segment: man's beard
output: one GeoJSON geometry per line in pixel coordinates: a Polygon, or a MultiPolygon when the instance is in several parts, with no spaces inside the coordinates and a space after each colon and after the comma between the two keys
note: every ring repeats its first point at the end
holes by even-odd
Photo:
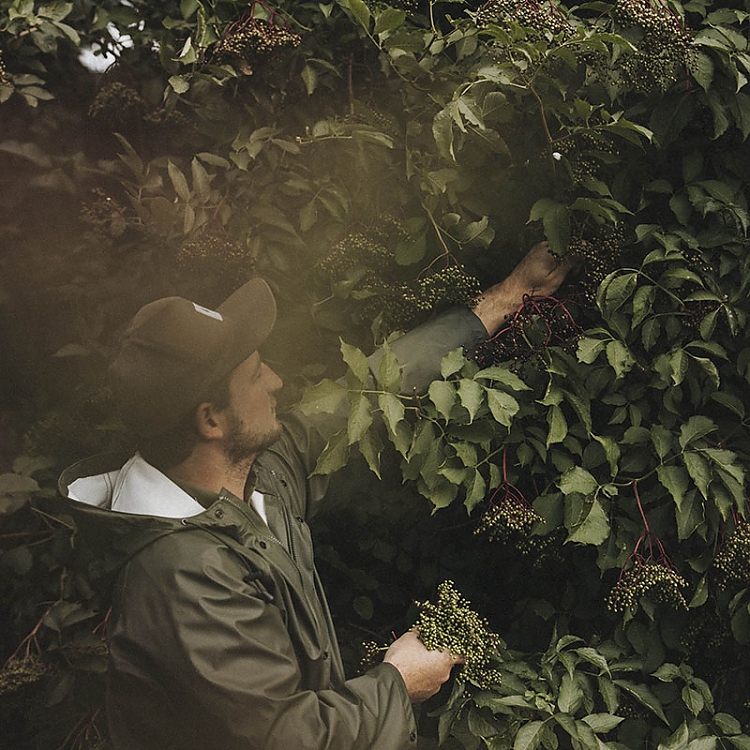
{"type": "Polygon", "coordinates": [[[229,426],[230,430],[225,447],[225,453],[231,464],[236,466],[245,463],[248,459],[252,459],[279,439],[282,433],[282,426],[277,420],[273,426],[264,431],[257,431],[248,426],[233,410],[229,416],[230,421],[229,426]]]}

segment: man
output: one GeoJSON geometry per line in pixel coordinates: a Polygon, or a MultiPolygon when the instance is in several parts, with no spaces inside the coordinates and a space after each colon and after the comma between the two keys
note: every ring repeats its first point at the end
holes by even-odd
{"type": "MultiPolygon", "coordinates": [[[[266,283],[254,278],[213,311],[176,296],[149,303],[135,315],[112,367],[115,389],[125,417],[141,440],[139,453],[126,459],[89,459],[68,469],[60,479],[61,490],[71,501],[82,528],[106,541],[108,564],[119,570],[108,627],[110,658],[107,709],[111,743],[115,750],[198,750],[398,750],[416,747],[416,730],[411,704],[435,695],[461,656],[426,649],[413,631],[401,636],[388,648],[383,663],[361,676],[346,680],[331,618],[314,565],[310,533],[305,521],[325,490],[325,478],[309,476],[326,441],[324,430],[295,413],[282,419],[276,415],[274,395],[283,384],[257,353],[275,321],[275,301],[266,283]]],[[[553,292],[566,275],[543,243],[534,247],[506,280],[486,292],[473,310],[457,308],[401,337],[392,347],[404,369],[404,389],[423,388],[438,375],[441,356],[461,345],[474,345],[497,330],[527,294],[553,292]]]]}

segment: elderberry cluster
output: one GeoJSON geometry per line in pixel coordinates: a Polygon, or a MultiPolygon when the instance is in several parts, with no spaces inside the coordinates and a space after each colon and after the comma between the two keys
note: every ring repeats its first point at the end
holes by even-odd
{"type": "Polygon", "coordinates": [[[492,662],[500,659],[504,644],[501,638],[490,629],[488,622],[473,610],[470,603],[459,593],[452,581],[447,580],[438,585],[436,601],[414,602],[420,613],[414,627],[428,650],[448,649],[453,654],[464,656],[464,660],[458,678],[471,683],[482,689],[487,689],[501,681],[500,671],[490,666],[492,662]]]}
{"type": "Polygon", "coordinates": [[[143,118],[147,109],[147,104],[136,89],[121,82],[112,82],[103,86],[97,93],[89,107],[88,114],[90,118],[105,125],[116,127],[121,127],[123,122],[132,123],[143,118]]]}
{"type": "Polygon", "coordinates": [[[708,314],[717,310],[720,304],[717,300],[688,300],[683,303],[683,321],[685,326],[690,330],[696,332],[700,330],[701,323],[708,314]]]}
{"type": "Polygon", "coordinates": [[[565,533],[561,530],[556,530],[550,533],[543,535],[534,534],[521,536],[515,540],[514,545],[521,555],[529,559],[529,563],[533,569],[538,571],[551,570],[560,570],[564,564],[565,560],[562,550],[565,533]]]}
{"type": "Polygon", "coordinates": [[[475,19],[478,26],[486,26],[490,24],[496,24],[509,30],[513,24],[523,27],[538,36],[563,34],[570,35],[574,30],[558,9],[550,1],[528,0],[488,0],[479,10],[476,14],[475,19]]]}
{"type": "Polygon", "coordinates": [[[740,519],[736,524],[734,531],[728,536],[717,553],[712,566],[716,584],[719,589],[724,590],[731,586],[746,587],[750,584],[750,523],[740,519]]]}
{"type": "Polygon", "coordinates": [[[189,242],[184,243],[178,250],[175,256],[176,264],[180,270],[197,278],[217,278],[220,282],[225,281],[229,282],[247,278],[252,275],[255,268],[255,258],[238,243],[224,237],[206,233],[189,242]]]}
{"type": "Polygon", "coordinates": [[[521,496],[511,493],[507,493],[500,502],[490,502],[482,514],[474,533],[478,535],[485,534],[489,541],[498,541],[502,543],[507,543],[522,538],[527,537],[534,523],[544,522],[543,517],[521,496]]]}
{"type": "Polygon", "coordinates": [[[0,50],[0,85],[11,85],[10,77],[9,76],[5,64],[2,50],[0,50]]]}
{"type": "Polygon", "coordinates": [[[587,305],[593,305],[595,300],[597,291],[599,286],[606,276],[618,267],[625,243],[625,235],[620,227],[600,226],[590,232],[587,236],[581,235],[572,237],[568,247],[568,251],[581,259],[581,271],[576,282],[576,299],[587,305]]]}
{"type": "Polygon", "coordinates": [[[692,55],[691,39],[688,33],[672,10],[664,3],[654,0],[618,0],[613,10],[613,18],[626,34],[629,30],[637,36],[636,50],[622,57],[621,68],[627,82],[637,90],[647,92],[654,90],[665,91],[690,67],[692,55]]]}
{"type": "Polygon", "coordinates": [[[36,685],[50,675],[50,668],[39,656],[32,654],[23,658],[11,658],[0,671],[0,698],[6,700],[36,685]]]}
{"type": "Polygon", "coordinates": [[[634,612],[638,609],[642,597],[648,597],[652,602],[665,604],[674,609],[687,609],[687,604],[681,590],[687,587],[687,581],[675,570],[665,563],[653,559],[644,561],[636,560],[632,566],[622,571],[620,577],[607,598],[607,607],[614,614],[634,612]]]}
{"type": "Polygon", "coordinates": [[[358,314],[364,320],[372,321],[380,316],[382,327],[388,331],[408,329],[421,322],[434,312],[452,305],[474,304],[481,293],[481,286],[477,278],[467,273],[459,263],[452,262],[439,269],[428,268],[412,281],[403,281],[404,268],[397,263],[395,249],[398,243],[408,240],[408,235],[401,222],[390,217],[379,217],[377,221],[359,231],[351,232],[339,241],[325,257],[317,263],[316,269],[333,285],[346,280],[351,298],[357,300],[358,314]]]}
{"type": "Polygon", "coordinates": [[[502,362],[510,362],[513,369],[520,370],[527,364],[538,367],[542,366],[547,348],[551,346],[558,346],[567,351],[573,351],[584,330],[578,325],[570,311],[568,302],[550,297],[540,298],[531,297],[526,299],[504,328],[492,337],[479,344],[470,355],[483,368],[502,362]]]}
{"type": "Polygon", "coordinates": [[[216,62],[229,64],[241,70],[244,74],[249,75],[270,61],[281,49],[298,47],[301,42],[301,37],[286,26],[257,18],[251,17],[233,27],[230,27],[213,49],[213,55],[216,62]]]}

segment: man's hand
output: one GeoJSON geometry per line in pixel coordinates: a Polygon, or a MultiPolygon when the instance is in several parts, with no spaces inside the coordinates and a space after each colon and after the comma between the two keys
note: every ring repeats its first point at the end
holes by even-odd
{"type": "Polygon", "coordinates": [[[449,677],[453,666],[463,662],[463,658],[452,654],[446,650],[438,650],[428,651],[415,630],[407,632],[391,644],[384,657],[384,662],[393,664],[401,674],[412,702],[416,703],[424,701],[437,693],[442,685],[449,677]]]}
{"type": "Polygon", "coordinates": [[[545,241],[534,245],[504,281],[485,291],[474,309],[475,314],[479,317],[490,335],[494,334],[508,317],[519,307],[525,296],[553,294],[564,280],[570,270],[577,265],[576,260],[568,257],[559,261],[550,251],[549,243],[545,241]]]}

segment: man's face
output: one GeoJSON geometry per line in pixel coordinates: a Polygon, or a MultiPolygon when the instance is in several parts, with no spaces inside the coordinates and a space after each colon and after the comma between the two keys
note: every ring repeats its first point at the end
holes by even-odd
{"type": "Polygon", "coordinates": [[[276,416],[274,393],[282,387],[282,381],[270,367],[264,364],[256,351],[232,372],[229,385],[230,401],[227,411],[228,434],[225,440],[225,452],[234,465],[258,454],[273,443],[281,436],[282,428],[276,416]]]}

